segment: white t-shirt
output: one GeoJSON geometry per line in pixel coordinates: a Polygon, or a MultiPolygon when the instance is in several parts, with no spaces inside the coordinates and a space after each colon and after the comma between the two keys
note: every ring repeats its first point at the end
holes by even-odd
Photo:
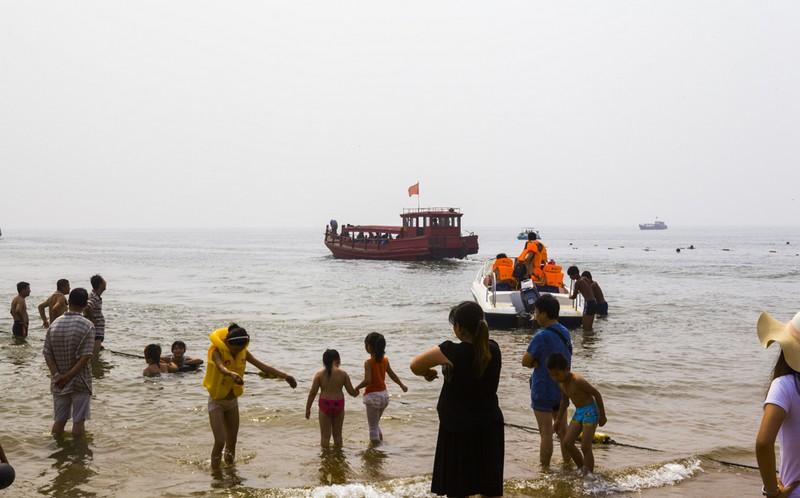
{"type": "MultiPolygon", "coordinates": [[[[800,379],[796,379],[794,375],[785,375],[777,378],[772,382],[764,404],[773,404],[780,407],[787,413],[778,433],[778,441],[780,448],[780,464],[779,475],[783,484],[788,485],[795,481],[800,480],[800,379]]],[[[791,498],[800,498],[800,486],[791,494],[791,498]]]]}

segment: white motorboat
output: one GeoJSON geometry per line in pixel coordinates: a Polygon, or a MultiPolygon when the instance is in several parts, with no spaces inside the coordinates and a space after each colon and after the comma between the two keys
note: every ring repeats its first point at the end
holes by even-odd
{"type": "Polygon", "coordinates": [[[554,287],[536,288],[530,280],[522,281],[521,290],[499,290],[494,273],[492,269],[495,259],[493,258],[484,263],[473,281],[471,291],[474,299],[480,305],[491,328],[513,328],[530,326],[530,321],[532,314],[532,304],[524,301],[532,299],[537,295],[549,294],[555,297],[560,305],[559,322],[569,328],[581,326],[582,312],[579,308],[578,300],[571,300],[567,290],[562,288],[558,293],[554,287]]]}

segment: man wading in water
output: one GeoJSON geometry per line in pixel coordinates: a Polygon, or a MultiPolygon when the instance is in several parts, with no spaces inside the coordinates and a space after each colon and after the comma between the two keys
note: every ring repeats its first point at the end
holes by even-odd
{"type": "Polygon", "coordinates": [[[70,291],[70,285],[68,280],[64,279],[60,279],[57,283],[57,290],[46,300],[39,305],[38,309],[42,322],[42,328],[48,328],[51,323],[66,312],[68,307],[67,296],[70,291]],[[44,312],[49,307],[49,320],[44,312]]]}
{"type": "Polygon", "coordinates": [[[16,287],[19,294],[12,300],[10,312],[14,321],[12,328],[12,332],[14,336],[23,338],[28,336],[29,317],[27,310],[26,299],[30,294],[30,284],[26,282],[19,282],[16,287]]]}
{"type": "Polygon", "coordinates": [[[90,296],[83,315],[94,324],[95,331],[94,346],[94,355],[96,358],[103,344],[105,331],[105,320],[102,309],[102,295],[106,289],[106,281],[99,275],[93,275],[90,280],[93,289],[90,296]]]}

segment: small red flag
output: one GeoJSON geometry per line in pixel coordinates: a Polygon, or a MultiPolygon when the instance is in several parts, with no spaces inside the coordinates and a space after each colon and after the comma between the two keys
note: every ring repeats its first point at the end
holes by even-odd
{"type": "Polygon", "coordinates": [[[416,183],[408,188],[408,193],[409,197],[413,196],[414,195],[419,195],[419,182],[416,183]]]}

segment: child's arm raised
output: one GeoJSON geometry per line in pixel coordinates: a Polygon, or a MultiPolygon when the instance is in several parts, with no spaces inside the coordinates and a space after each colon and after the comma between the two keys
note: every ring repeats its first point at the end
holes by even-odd
{"type": "Polygon", "coordinates": [[[400,386],[403,391],[403,392],[407,392],[408,389],[402,382],[392,369],[387,359],[387,369],[386,371],[390,378],[396,383],[400,386]]]}
{"type": "Polygon", "coordinates": [[[371,369],[368,361],[365,361],[364,366],[364,380],[357,386],[355,388],[357,391],[369,385],[372,381],[371,376],[371,369]]]}
{"type": "Polygon", "coordinates": [[[348,374],[345,373],[345,381],[344,386],[347,391],[351,396],[356,397],[359,395],[359,390],[353,387],[351,380],[348,374]]]}
{"type": "Polygon", "coordinates": [[[604,426],[607,421],[603,400],[601,395],[598,390],[591,385],[586,379],[581,377],[582,378],[577,379],[579,387],[585,392],[589,393],[594,399],[598,407],[599,417],[599,426],[604,426]]]}
{"type": "Polygon", "coordinates": [[[231,377],[236,384],[242,385],[244,382],[242,378],[236,373],[229,370],[225,365],[220,352],[215,349],[212,355],[212,361],[220,372],[224,375],[231,377]]]}
{"type": "Polygon", "coordinates": [[[313,404],[313,402],[317,395],[320,385],[319,376],[318,372],[314,377],[309,393],[306,406],[305,418],[310,419],[311,408],[313,404]]]}
{"type": "Polygon", "coordinates": [[[258,368],[263,372],[268,375],[272,375],[280,378],[285,380],[292,388],[296,388],[297,384],[296,380],[291,376],[275,368],[265,364],[257,359],[248,351],[247,353],[246,360],[258,368]]]}

